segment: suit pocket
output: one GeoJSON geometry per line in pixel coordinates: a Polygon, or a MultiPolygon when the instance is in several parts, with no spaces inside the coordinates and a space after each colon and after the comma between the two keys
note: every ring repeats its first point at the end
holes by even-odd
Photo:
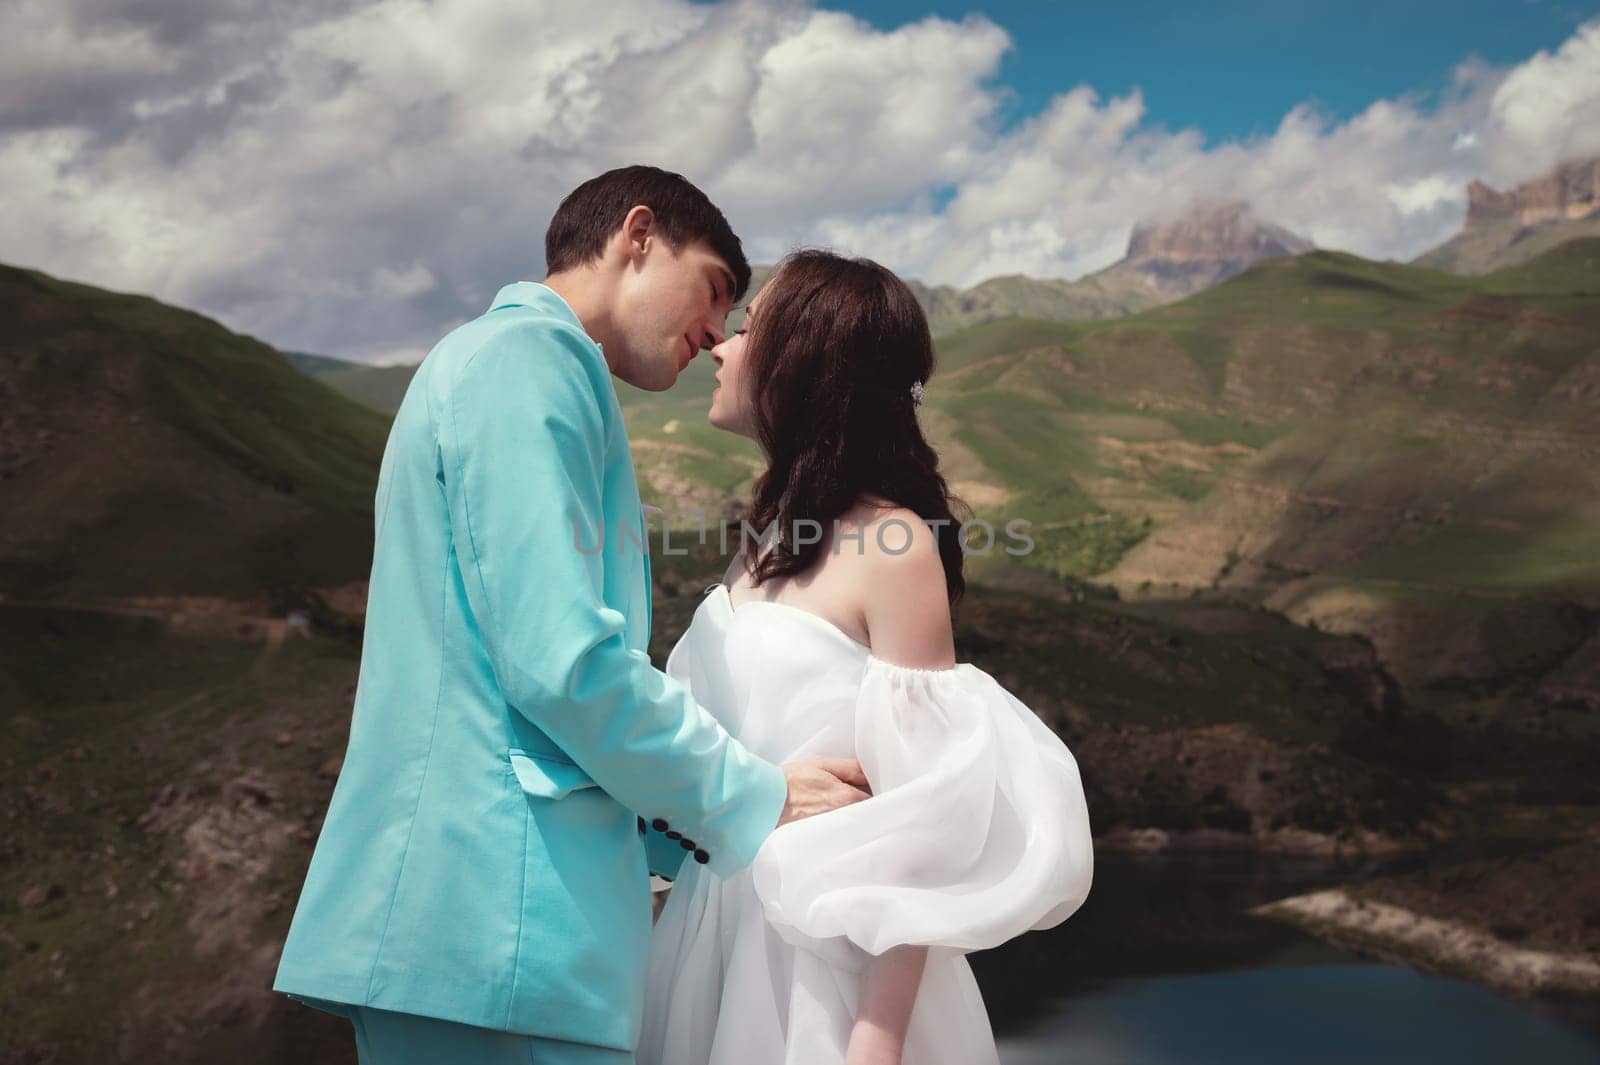
{"type": "Polygon", "coordinates": [[[577,790],[598,787],[595,781],[576,764],[544,754],[515,749],[508,751],[510,764],[523,791],[528,795],[551,799],[560,799],[577,790]]]}

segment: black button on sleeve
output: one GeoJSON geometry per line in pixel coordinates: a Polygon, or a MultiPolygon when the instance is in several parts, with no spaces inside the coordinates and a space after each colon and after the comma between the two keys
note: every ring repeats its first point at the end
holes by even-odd
{"type": "Polygon", "coordinates": [[[695,850],[697,846],[695,842],[687,838],[680,839],[680,845],[683,849],[691,851],[695,850]]]}
{"type": "Polygon", "coordinates": [[[646,833],[646,821],[641,817],[637,817],[637,832],[642,835],[646,833]]]}
{"type": "Polygon", "coordinates": [[[679,840],[682,838],[682,834],[674,830],[670,830],[665,833],[668,839],[679,840]]]}
{"type": "Polygon", "coordinates": [[[669,822],[661,818],[656,818],[651,822],[651,826],[658,832],[665,832],[669,827],[669,822]]]}
{"type": "Polygon", "coordinates": [[[701,864],[707,864],[710,858],[709,853],[702,849],[697,849],[693,855],[696,861],[701,864]]]}

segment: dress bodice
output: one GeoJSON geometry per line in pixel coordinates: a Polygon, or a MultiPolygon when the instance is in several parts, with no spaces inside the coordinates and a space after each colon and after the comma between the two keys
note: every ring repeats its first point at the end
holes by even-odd
{"type": "Polygon", "coordinates": [[[728,731],[759,756],[778,762],[813,754],[855,756],[852,726],[855,697],[867,667],[874,660],[869,649],[817,614],[786,604],[757,599],[734,608],[726,585],[716,583],[709,590],[667,662],[666,671],[688,687],[702,705],[711,711],[728,731]]]}

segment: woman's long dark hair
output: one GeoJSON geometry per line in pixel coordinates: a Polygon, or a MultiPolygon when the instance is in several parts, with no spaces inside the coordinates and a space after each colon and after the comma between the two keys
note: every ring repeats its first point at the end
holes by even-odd
{"type": "Polygon", "coordinates": [[[929,379],[934,367],[934,351],[926,317],[909,288],[891,272],[872,260],[847,258],[819,250],[803,250],[784,259],[764,288],[760,308],[750,326],[745,377],[753,399],[753,427],[770,464],[757,482],[746,519],[759,535],[775,522],[779,538],[755,565],[747,554],[746,567],[755,584],[804,572],[822,555],[823,543],[796,544],[792,531],[799,521],[815,521],[826,534],[863,493],[874,494],[942,525],[934,525],[951,605],[964,594],[963,553],[949,489],[916,417],[912,385],[929,379]]]}

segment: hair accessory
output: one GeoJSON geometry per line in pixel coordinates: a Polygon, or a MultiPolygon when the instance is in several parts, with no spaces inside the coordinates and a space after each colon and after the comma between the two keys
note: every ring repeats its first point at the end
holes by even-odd
{"type": "Polygon", "coordinates": [[[913,383],[910,387],[910,392],[914,405],[921,405],[925,394],[925,387],[924,382],[919,380],[913,383]]]}

